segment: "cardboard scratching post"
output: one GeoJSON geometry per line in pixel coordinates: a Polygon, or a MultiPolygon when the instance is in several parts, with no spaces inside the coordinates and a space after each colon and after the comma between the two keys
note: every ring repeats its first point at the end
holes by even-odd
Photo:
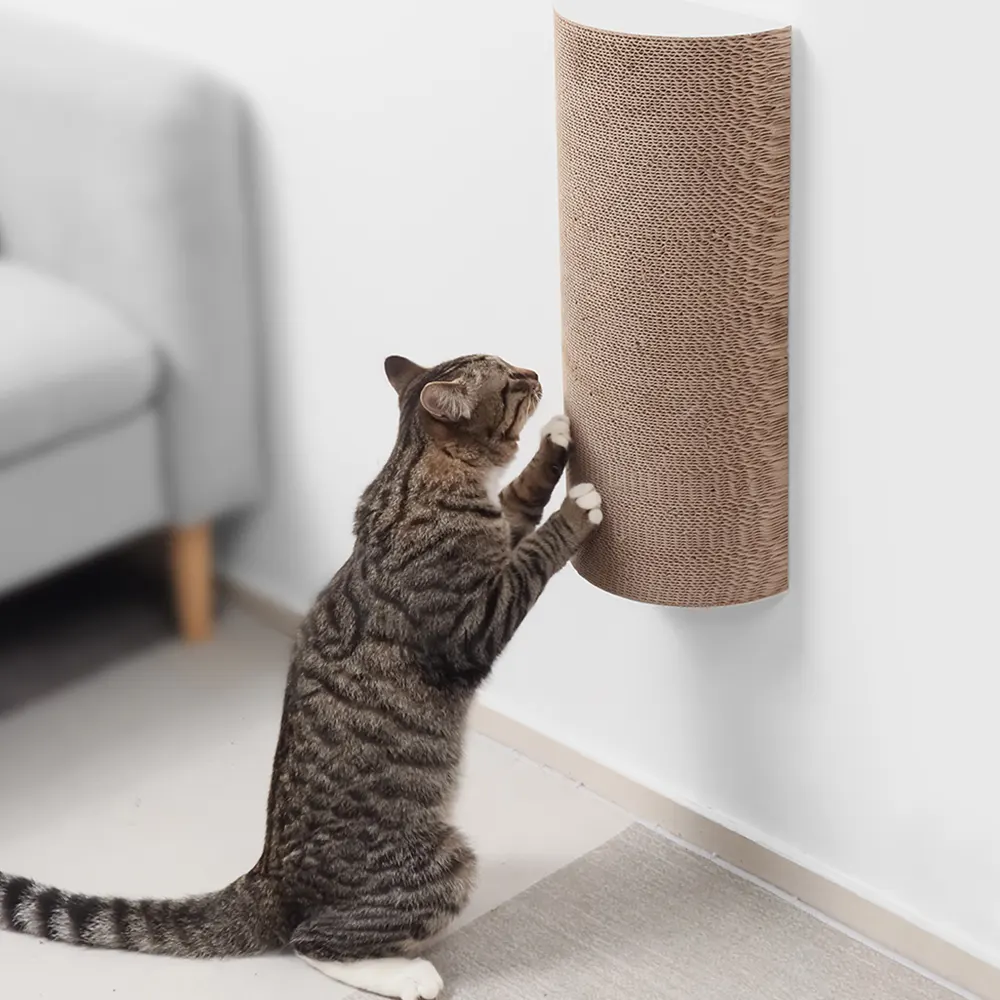
{"type": "MultiPolygon", "coordinates": [[[[582,4],[566,0],[555,20],[565,402],[576,444],[569,480],[595,483],[604,497],[605,522],[574,562],[585,579],[612,593],[644,602],[688,606],[729,605],[764,598],[787,589],[787,321],[791,30],[730,27],[729,15],[668,1],[647,5],[659,20],[653,33],[624,33],[570,19],[582,4]]],[[[628,3],[590,3],[584,17],[605,10],[619,20],[628,3]]]]}

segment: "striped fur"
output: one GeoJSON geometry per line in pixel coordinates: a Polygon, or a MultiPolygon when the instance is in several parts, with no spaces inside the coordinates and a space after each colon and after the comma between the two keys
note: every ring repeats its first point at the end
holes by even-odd
{"type": "Polygon", "coordinates": [[[364,492],[355,517],[356,547],[303,621],[294,649],[272,775],[264,849],[253,870],[217,894],[173,901],[128,901],[71,894],[0,872],[0,927],[71,943],[196,957],[248,954],[289,944],[309,959],[335,961],[409,955],[448,924],[467,901],[475,876],[475,855],[448,818],[459,772],[465,719],[474,692],[542,590],[601,519],[597,494],[567,499],[551,518],[535,530],[567,460],[568,424],[557,424],[521,475],[494,499],[489,493],[496,471],[511,462],[521,429],[541,398],[537,377],[493,357],[471,355],[428,370],[399,358],[387,358],[386,371],[400,398],[398,441],[382,472],[364,492]]]}
{"type": "Polygon", "coordinates": [[[130,900],[96,897],[66,892],[23,878],[0,873],[0,927],[66,943],[193,957],[234,956],[262,952],[281,944],[276,932],[278,912],[266,886],[258,886],[259,880],[244,876],[219,893],[179,900],[130,900]]]}

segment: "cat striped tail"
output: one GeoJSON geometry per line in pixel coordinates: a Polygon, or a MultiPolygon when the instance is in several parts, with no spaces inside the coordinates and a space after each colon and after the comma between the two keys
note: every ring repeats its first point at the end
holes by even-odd
{"type": "Polygon", "coordinates": [[[218,892],[174,900],[129,900],[70,893],[33,882],[32,880],[0,872],[0,928],[62,942],[156,954],[202,958],[250,955],[278,946],[278,907],[271,884],[259,876],[245,875],[218,892]]]}

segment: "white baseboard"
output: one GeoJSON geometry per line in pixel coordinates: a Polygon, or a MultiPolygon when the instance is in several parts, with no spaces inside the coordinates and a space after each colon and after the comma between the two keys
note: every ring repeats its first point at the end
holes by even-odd
{"type": "MultiPolygon", "coordinates": [[[[794,899],[924,971],[983,1000],[1000,1000],[1000,969],[844,886],[601,764],[543,734],[478,702],[469,721],[475,730],[579,782],[607,800],[616,803],[638,819],[659,828],[682,841],[794,899]]],[[[296,632],[301,615],[240,584],[227,580],[222,586],[237,603],[275,629],[291,636],[296,632]]]]}

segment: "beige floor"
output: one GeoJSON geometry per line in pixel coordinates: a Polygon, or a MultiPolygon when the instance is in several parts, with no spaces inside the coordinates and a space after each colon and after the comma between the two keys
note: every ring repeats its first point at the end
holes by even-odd
{"type": "MultiPolygon", "coordinates": [[[[185,649],[162,633],[149,641],[142,628],[126,648],[108,651],[111,661],[82,670],[76,661],[82,647],[93,660],[93,625],[77,643],[72,623],[68,640],[47,645],[40,676],[27,676],[38,635],[10,650],[0,617],[0,868],[72,889],[133,895],[184,894],[220,886],[252,864],[259,853],[270,759],[278,720],[288,641],[237,611],[229,611],[212,645],[185,649]]],[[[458,818],[480,850],[481,886],[463,920],[469,921],[620,832],[631,820],[626,814],[569,781],[480,736],[472,736],[458,818]]],[[[272,999],[277,996],[336,999],[349,993],[290,956],[200,963],[79,949],[0,932],[3,995],[17,998],[176,1000],[272,999]]],[[[36,622],[36,630],[65,628],[56,620],[36,622]]]]}
{"type": "MultiPolygon", "coordinates": [[[[131,562],[111,559],[0,601],[0,868],[70,889],[126,895],[179,895],[218,888],[253,864],[260,850],[268,779],[288,656],[288,640],[237,609],[226,610],[213,643],[187,648],[175,639],[160,580],[135,575],[131,562]]],[[[460,925],[518,897],[442,945],[440,960],[459,957],[457,969],[445,965],[459,995],[481,1000],[480,987],[500,975],[508,987],[527,974],[532,988],[512,994],[535,1000],[552,948],[551,934],[577,904],[579,876],[564,867],[625,831],[633,818],[580,786],[481,736],[472,735],[457,818],[478,847],[482,868],[479,888],[460,925]],[[569,890],[544,907],[536,902],[568,878],[569,890]]],[[[224,962],[191,962],[74,948],[0,931],[0,997],[136,1000],[252,1000],[281,996],[337,1000],[350,993],[289,955],[224,962]]],[[[604,920],[638,920],[646,932],[657,922],[638,913],[639,893],[626,888],[624,876],[599,875],[621,888],[627,902],[604,920]]],[[[807,941],[822,931],[814,926],[785,943],[783,954],[811,954],[807,941]]],[[[738,898],[758,914],[741,931],[760,927],[754,887],[742,882],[738,898]]],[[[571,867],[586,872],[614,844],[571,867]]],[[[679,851],[689,875],[705,863],[679,851]]],[[[586,934],[581,946],[604,940],[606,928],[586,934]]],[[[731,946],[725,931],[714,946],[721,955],[731,946]]],[[[598,982],[603,963],[582,983],[598,982]]]]}

